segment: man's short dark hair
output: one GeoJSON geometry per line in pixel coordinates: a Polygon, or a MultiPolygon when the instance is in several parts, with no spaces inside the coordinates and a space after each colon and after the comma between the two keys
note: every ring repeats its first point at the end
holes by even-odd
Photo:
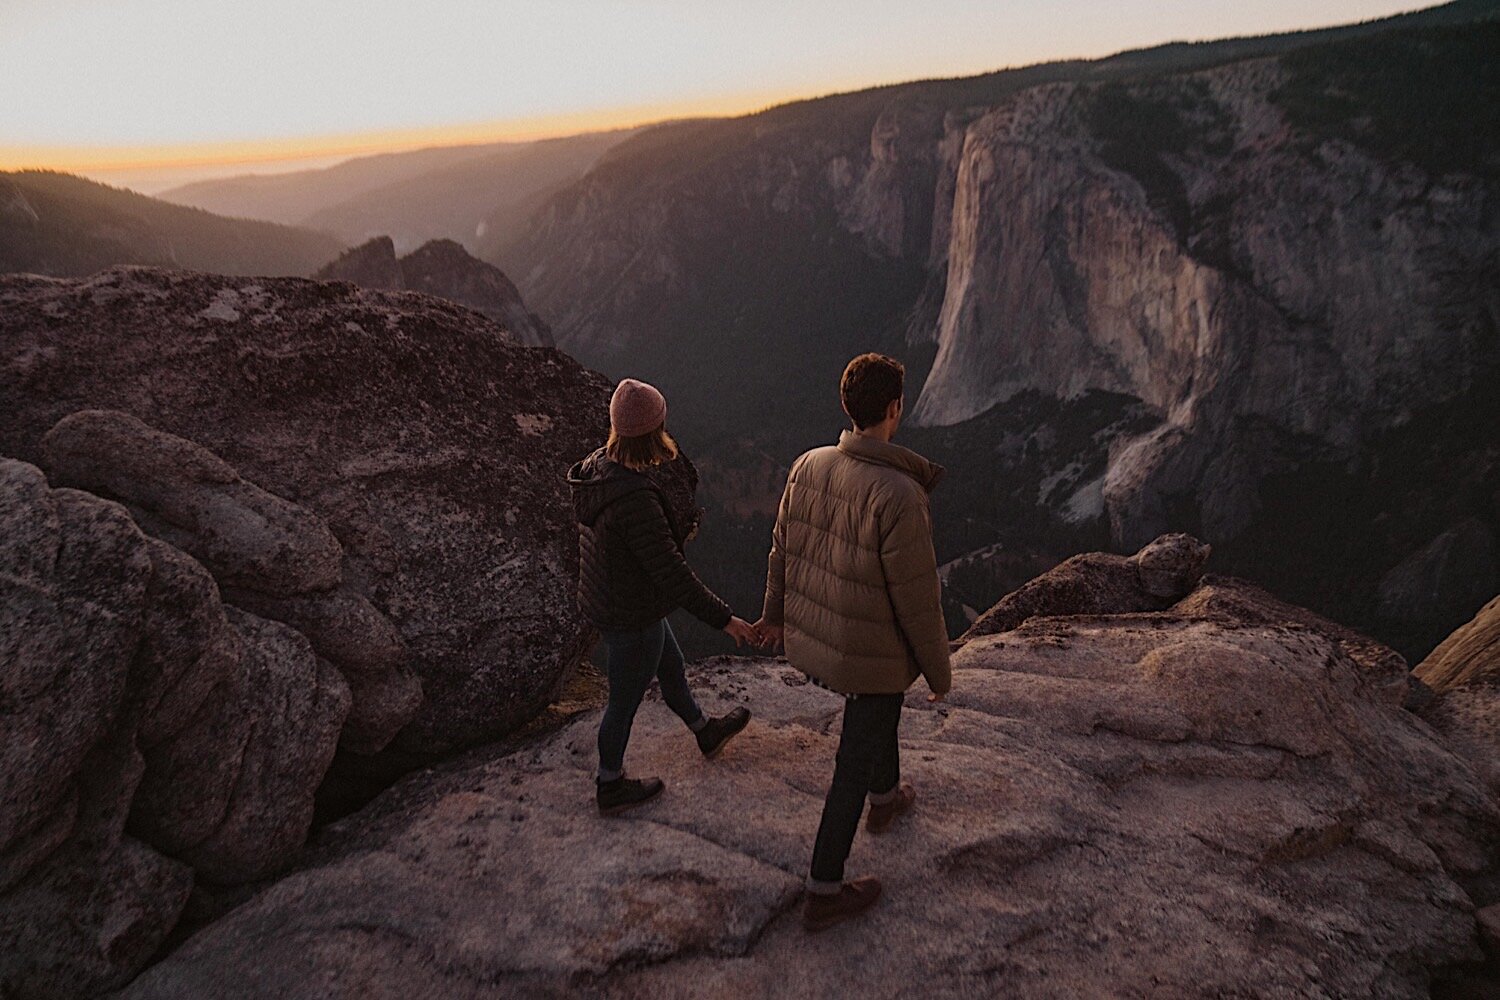
{"type": "Polygon", "coordinates": [[[889,404],[903,397],[904,366],[893,358],[877,353],[867,353],[856,357],[848,363],[841,379],[840,391],[843,407],[859,429],[865,429],[884,420],[889,404]]]}

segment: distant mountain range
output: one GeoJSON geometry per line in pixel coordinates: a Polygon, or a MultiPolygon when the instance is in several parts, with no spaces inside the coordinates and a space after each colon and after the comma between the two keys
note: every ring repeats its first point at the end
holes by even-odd
{"type": "Polygon", "coordinates": [[[67,174],[44,171],[0,173],[0,272],[29,272],[57,276],[82,276],[116,264],[158,265],[234,275],[306,275],[338,253],[344,244],[329,235],[267,222],[220,217],[198,209],[183,207],[67,174]]]}
{"type": "Polygon", "coordinates": [[[355,158],[326,168],[267,175],[250,175],[197,182],[162,192],[160,199],[223,214],[261,219],[325,231],[350,244],[388,235],[402,254],[432,239],[455,239],[473,252],[512,236],[541,201],[585,174],[605,151],[633,134],[629,129],[537,141],[436,148],[355,158]]]}
{"type": "MultiPolygon", "coordinates": [[[[1411,607],[1380,595],[1458,592],[1442,581],[1472,577],[1494,592],[1500,515],[1500,461],[1489,440],[1500,387],[1500,239],[1496,179],[1500,166],[1500,3],[1469,1],[1339,29],[1155,48],[1090,62],[1055,63],[965,79],[924,81],[794,103],[746,117],[659,125],[613,147],[587,175],[554,196],[515,240],[487,250],[552,326],[558,344],[588,364],[660,383],[672,401],[675,431],[699,457],[730,447],[780,462],[832,438],[842,420],[833,386],[851,354],[874,348],[902,356],[911,369],[909,441],[953,468],[935,507],[941,559],[1000,545],[1014,564],[1102,545],[1128,551],[1161,530],[1189,530],[1214,543],[1221,565],[1418,653],[1474,613],[1473,595],[1411,607]],[[1443,540],[1460,527],[1486,545],[1455,545],[1443,540]]],[[[700,540],[737,606],[754,607],[760,570],[766,524],[731,513],[765,506],[704,479],[712,515],[700,540]]],[[[965,600],[986,607],[1004,590],[965,600]]]]}

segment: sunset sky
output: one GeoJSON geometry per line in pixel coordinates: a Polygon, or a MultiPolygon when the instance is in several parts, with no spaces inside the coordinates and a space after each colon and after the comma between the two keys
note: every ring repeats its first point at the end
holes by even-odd
{"type": "Polygon", "coordinates": [[[1027,3],[968,0],[528,0],[252,0],[0,0],[0,148],[0,169],[51,166],[149,190],[190,177],[323,164],[358,152],[572,132],[686,115],[740,113],[788,99],[923,77],[963,75],[1065,57],[1090,57],[1171,40],[1263,33],[1362,20],[1431,5],[1393,0],[1036,0],[1027,3]]]}

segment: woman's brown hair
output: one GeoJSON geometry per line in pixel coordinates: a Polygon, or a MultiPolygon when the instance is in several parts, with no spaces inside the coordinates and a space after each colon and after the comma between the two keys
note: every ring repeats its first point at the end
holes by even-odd
{"type": "Polygon", "coordinates": [[[678,445],[662,424],[647,434],[622,438],[612,428],[606,446],[606,454],[608,458],[636,471],[674,460],[680,455],[678,445]]]}

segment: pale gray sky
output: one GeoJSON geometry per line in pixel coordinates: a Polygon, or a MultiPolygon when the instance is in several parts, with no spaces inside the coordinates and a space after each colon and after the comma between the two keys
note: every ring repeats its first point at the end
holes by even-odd
{"type": "Polygon", "coordinates": [[[0,147],[0,167],[306,155],[342,150],[363,136],[373,147],[485,138],[514,133],[561,131],[690,113],[742,111],[784,99],[920,77],[959,75],[1069,56],[1094,56],[1163,41],[1268,32],[1366,19],[1428,5],[1397,0],[1038,0],[1023,3],[968,0],[526,0],[0,0],[0,147]]]}

